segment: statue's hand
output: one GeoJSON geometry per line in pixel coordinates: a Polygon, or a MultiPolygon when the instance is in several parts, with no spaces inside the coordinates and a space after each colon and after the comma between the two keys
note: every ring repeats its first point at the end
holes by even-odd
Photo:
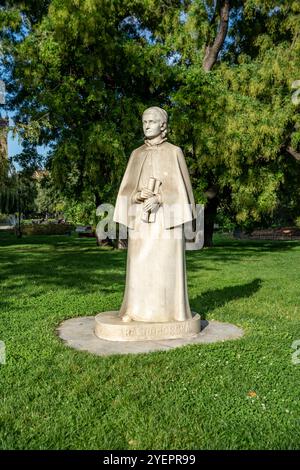
{"type": "Polygon", "coordinates": [[[153,191],[152,191],[147,188],[143,188],[140,195],[140,198],[144,200],[150,198],[154,196],[154,195],[153,191]]]}
{"type": "Polygon", "coordinates": [[[144,211],[149,212],[147,211],[152,211],[157,208],[160,202],[160,200],[158,196],[154,195],[154,196],[147,199],[143,207],[144,211]]]}
{"type": "Polygon", "coordinates": [[[144,200],[144,199],[141,198],[141,192],[140,191],[136,193],[135,193],[132,200],[136,203],[139,204],[145,201],[144,200]]]}

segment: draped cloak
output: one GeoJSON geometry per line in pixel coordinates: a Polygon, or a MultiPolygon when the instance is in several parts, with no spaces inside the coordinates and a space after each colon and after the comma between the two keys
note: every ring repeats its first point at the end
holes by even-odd
{"type": "Polygon", "coordinates": [[[191,222],[195,217],[195,204],[189,175],[185,160],[181,149],[161,139],[152,146],[150,141],[132,152],[119,190],[113,220],[128,227],[128,241],[127,264],[125,293],[120,311],[120,317],[126,315],[136,321],[158,322],[177,321],[184,321],[192,316],[189,304],[186,279],[185,256],[185,240],[183,230],[183,224],[191,222]],[[146,222],[142,221],[143,205],[135,202],[134,197],[136,193],[146,187],[151,176],[161,181],[159,192],[161,199],[161,204],[155,214],[154,222],[146,222]]]}

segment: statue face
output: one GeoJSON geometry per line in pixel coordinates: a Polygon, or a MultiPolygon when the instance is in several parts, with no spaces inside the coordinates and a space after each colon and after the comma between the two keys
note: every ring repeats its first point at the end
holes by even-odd
{"type": "Polygon", "coordinates": [[[145,137],[149,139],[152,139],[160,135],[162,131],[163,131],[165,127],[161,120],[161,118],[157,112],[153,111],[148,111],[143,114],[143,129],[145,137]]]}

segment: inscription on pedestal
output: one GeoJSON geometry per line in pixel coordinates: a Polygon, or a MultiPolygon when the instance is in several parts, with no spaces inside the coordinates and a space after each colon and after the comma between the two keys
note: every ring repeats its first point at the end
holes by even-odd
{"type": "Polygon", "coordinates": [[[105,313],[98,314],[95,319],[95,334],[100,338],[112,341],[128,341],[151,340],[171,339],[188,337],[196,335],[200,332],[201,326],[200,316],[198,314],[194,314],[193,318],[185,321],[179,322],[158,323],[132,322],[130,324],[122,322],[118,315],[118,312],[103,312],[105,313]]]}

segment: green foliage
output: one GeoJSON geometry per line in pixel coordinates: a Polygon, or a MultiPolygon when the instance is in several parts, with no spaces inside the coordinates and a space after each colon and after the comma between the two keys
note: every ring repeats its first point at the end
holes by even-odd
{"type": "MultiPolygon", "coordinates": [[[[150,43],[143,37],[142,29],[148,22],[158,26],[165,9],[156,2],[133,1],[116,3],[112,8],[111,2],[103,0],[75,1],[51,1],[48,13],[43,17],[22,42],[15,45],[14,53],[17,66],[14,70],[14,86],[11,106],[19,106],[17,118],[19,132],[28,139],[34,139],[40,143],[56,141],[48,164],[57,186],[68,198],[73,197],[79,201],[90,191],[97,203],[113,201],[130,150],[141,142],[140,115],[146,104],[163,99],[171,83],[171,73],[165,61],[160,47],[150,43]],[[134,16],[139,11],[145,22],[144,26],[134,16]]],[[[171,2],[175,7],[180,2],[171,2]]]]}
{"type": "Polygon", "coordinates": [[[95,202],[91,200],[89,202],[86,198],[84,202],[82,202],[67,200],[64,202],[63,211],[66,219],[73,224],[96,225],[97,218],[96,217],[95,202]]]}
{"type": "Polygon", "coordinates": [[[1,214],[0,212],[0,224],[3,224],[7,223],[8,215],[4,214],[1,214]]]}
{"type": "MultiPolygon", "coordinates": [[[[300,176],[300,167],[285,150],[288,145],[299,148],[299,134],[298,127],[300,123],[299,109],[291,103],[291,83],[300,76],[300,8],[298,2],[255,2],[247,1],[232,25],[228,40],[228,49],[223,51],[222,60],[216,68],[207,75],[203,72],[196,46],[185,48],[191,65],[181,67],[182,84],[172,95],[173,104],[174,132],[176,140],[185,150],[190,159],[190,166],[195,186],[213,186],[218,188],[221,204],[227,206],[228,216],[234,213],[236,222],[243,227],[276,215],[276,211],[281,211],[286,194],[294,201],[294,210],[299,210],[300,202],[296,181],[300,176]],[[257,28],[251,28],[257,22],[257,28]],[[249,50],[249,41],[253,46],[249,50]]],[[[192,6],[189,15],[194,15],[192,6]]]]}
{"type": "Polygon", "coordinates": [[[35,182],[30,175],[28,175],[24,172],[10,173],[4,181],[2,188],[0,186],[0,212],[8,214],[17,213],[15,212],[22,213],[34,210],[35,206],[34,202],[37,194],[35,182]]]}
{"type": "Polygon", "coordinates": [[[300,228],[300,216],[299,216],[295,219],[295,223],[296,227],[300,228]]]}
{"type": "Polygon", "coordinates": [[[299,209],[299,164],[286,152],[290,145],[295,151],[300,151],[299,125],[300,121],[299,107],[291,103],[292,83],[300,77],[300,2],[283,0],[263,0],[231,1],[229,32],[214,69],[207,74],[202,68],[206,45],[214,38],[216,27],[212,1],[205,4],[200,0],[187,1],[129,0],[118,2],[103,0],[53,0],[38,7],[36,2],[14,4],[7,12],[5,41],[10,47],[10,56],[15,60],[6,66],[11,73],[9,107],[19,109],[16,118],[18,131],[28,140],[38,143],[53,143],[47,164],[56,187],[67,200],[98,205],[102,202],[114,202],[119,184],[131,150],[142,143],[140,113],[150,104],[164,106],[170,113],[171,140],[184,148],[191,174],[197,202],[206,202],[205,191],[212,187],[216,189],[221,206],[231,220],[242,226],[259,223],[270,218],[293,218],[299,209]],[[21,40],[12,35],[26,22],[27,33],[21,40]]]}
{"type": "Polygon", "coordinates": [[[61,195],[54,185],[50,175],[45,173],[39,180],[38,178],[36,183],[37,189],[37,194],[35,200],[36,211],[39,213],[45,213],[58,214],[63,212],[64,207],[64,203],[63,199],[61,195]]]}
{"type": "Polygon", "coordinates": [[[226,233],[227,232],[233,232],[235,228],[235,224],[233,220],[229,217],[225,211],[219,210],[216,217],[216,223],[221,231],[226,233]]]}

